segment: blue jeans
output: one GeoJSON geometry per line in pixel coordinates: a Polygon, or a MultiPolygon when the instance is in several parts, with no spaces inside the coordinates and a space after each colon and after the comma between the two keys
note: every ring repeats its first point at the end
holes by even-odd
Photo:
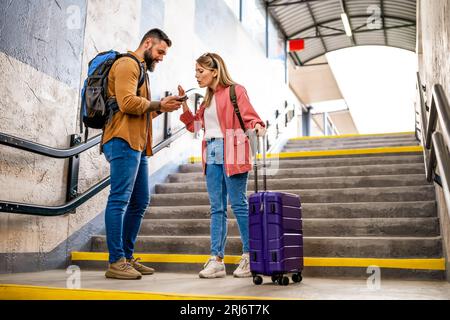
{"type": "Polygon", "coordinates": [[[150,199],[148,177],[148,160],[144,152],[133,150],[125,140],[118,138],[114,138],[103,145],[103,151],[106,158],[110,164],[111,182],[111,187],[105,213],[106,234],[109,253],[109,262],[113,263],[124,257],[130,260],[133,256],[135,242],[141,225],[142,218],[143,218],[150,199]]]}
{"type": "Polygon", "coordinates": [[[206,182],[211,208],[211,224],[210,228],[211,236],[211,255],[218,256],[224,258],[227,234],[227,195],[229,196],[233,212],[237,220],[243,246],[243,253],[249,253],[249,237],[248,214],[248,202],[246,193],[247,189],[248,172],[227,177],[223,163],[224,157],[224,143],[223,139],[216,139],[207,142],[206,165],[206,182]]]}

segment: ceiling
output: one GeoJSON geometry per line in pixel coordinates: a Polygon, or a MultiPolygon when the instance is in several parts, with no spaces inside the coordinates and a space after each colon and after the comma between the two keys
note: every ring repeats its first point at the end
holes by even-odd
{"type": "Polygon", "coordinates": [[[287,40],[294,39],[305,39],[305,50],[288,53],[295,65],[302,66],[328,52],[353,46],[376,45],[390,46],[415,52],[416,46],[416,0],[261,0],[287,40]],[[352,36],[346,35],[341,17],[343,11],[347,14],[352,32],[352,36]]]}

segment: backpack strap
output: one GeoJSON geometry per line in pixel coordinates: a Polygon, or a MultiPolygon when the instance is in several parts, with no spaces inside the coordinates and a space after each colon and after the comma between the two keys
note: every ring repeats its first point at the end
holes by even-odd
{"type": "Polygon", "coordinates": [[[237,103],[237,99],[235,91],[235,86],[234,84],[230,86],[230,98],[234,108],[234,112],[235,112],[239,120],[240,124],[241,127],[245,134],[245,132],[246,132],[244,123],[237,103]]]}
{"type": "MultiPolygon", "coordinates": [[[[83,109],[84,101],[85,97],[84,99],[84,94],[82,94],[81,100],[82,98],[81,104],[79,116],[80,124],[79,122],[80,126],[80,132],[82,135],[84,126],[83,121],[83,109]]],[[[83,91],[82,91],[83,93],[85,92],[83,91]]]]}
{"type": "Polygon", "coordinates": [[[129,53],[124,53],[126,54],[122,54],[118,59],[122,58],[123,57],[128,57],[133,59],[138,65],[140,69],[140,74],[137,89],[138,92],[139,90],[139,88],[144,84],[145,80],[145,72],[144,65],[133,55],[129,53]]]}
{"type": "MultiPolygon", "coordinates": [[[[146,79],[146,72],[143,64],[133,55],[129,53],[125,53],[125,54],[118,55],[120,56],[116,59],[116,61],[121,58],[126,57],[132,58],[139,65],[140,71],[139,81],[138,82],[136,95],[139,96],[139,88],[145,83],[146,79]]],[[[110,97],[107,102],[110,107],[111,111],[105,124],[105,126],[111,120],[113,115],[119,111],[119,107],[115,98],[116,97],[110,97]]],[[[103,89],[107,91],[107,88],[103,89]]]]}

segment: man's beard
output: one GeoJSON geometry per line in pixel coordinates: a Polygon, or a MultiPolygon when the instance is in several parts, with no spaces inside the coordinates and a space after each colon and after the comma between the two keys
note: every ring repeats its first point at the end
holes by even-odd
{"type": "Polygon", "coordinates": [[[144,56],[144,60],[146,64],[148,71],[153,72],[155,68],[156,64],[156,62],[153,58],[151,52],[150,53],[151,48],[149,48],[149,49],[145,51],[144,56]]]}

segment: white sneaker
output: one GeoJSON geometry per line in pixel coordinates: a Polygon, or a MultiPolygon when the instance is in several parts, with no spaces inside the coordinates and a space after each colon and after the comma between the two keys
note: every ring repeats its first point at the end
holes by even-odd
{"type": "Polygon", "coordinates": [[[238,278],[251,277],[252,275],[250,268],[250,260],[249,255],[250,254],[246,253],[242,255],[239,265],[233,273],[233,276],[238,278]]]}
{"type": "Polygon", "coordinates": [[[225,265],[223,262],[219,262],[216,260],[216,256],[211,256],[207,262],[205,263],[204,268],[199,274],[200,279],[201,278],[219,278],[226,277],[226,274],[225,265]]]}

